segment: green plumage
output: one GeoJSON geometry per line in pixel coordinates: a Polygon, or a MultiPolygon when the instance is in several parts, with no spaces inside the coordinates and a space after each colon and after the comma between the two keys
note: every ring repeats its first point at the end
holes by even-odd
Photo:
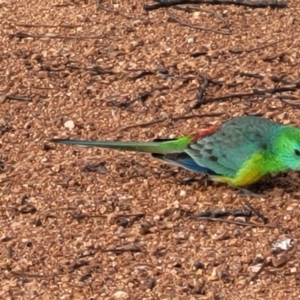
{"type": "Polygon", "coordinates": [[[79,140],[57,139],[53,139],[50,141],[58,143],[78,145],[92,147],[96,147],[126,151],[130,151],[141,152],[162,154],[183,152],[185,150],[186,146],[191,140],[189,137],[185,137],[175,140],[169,140],[162,142],[133,142],[127,141],[129,142],[113,141],[87,141],[79,140]]]}
{"type": "Polygon", "coordinates": [[[187,153],[193,157],[199,164],[203,164],[217,173],[230,177],[234,177],[245,161],[249,159],[254,154],[271,148],[276,133],[283,126],[268,119],[250,116],[248,117],[242,117],[233,119],[223,124],[215,134],[200,139],[190,146],[187,153]]]}
{"type": "Polygon", "coordinates": [[[225,182],[235,186],[247,186],[259,180],[269,174],[284,171],[300,169],[300,130],[294,127],[282,125],[265,118],[251,116],[234,118],[228,121],[218,128],[209,129],[174,140],[146,142],[96,141],[88,141],[61,139],[53,139],[52,141],[58,143],[79,145],[106,148],[129,151],[147,152],[152,153],[154,157],[161,159],[165,161],[185,168],[189,170],[210,175],[213,180],[225,182]]]}

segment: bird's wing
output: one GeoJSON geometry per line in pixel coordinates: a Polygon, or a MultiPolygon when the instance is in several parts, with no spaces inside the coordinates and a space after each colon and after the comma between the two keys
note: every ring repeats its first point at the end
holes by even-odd
{"type": "Polygon", "coordinates": [[[280,125],[270,120],[258,117],[253,117],[248,116],[233,119],[225,123],[212,135],[200,139],[196,142],[191,144],[185,152],[189,155],[200,165],[214,171],[215,173],[230,177],[234,177],[245,161],[249,159],[255,154],[267,149],[270,144],[270,137],[272,134],[280,125]]]}

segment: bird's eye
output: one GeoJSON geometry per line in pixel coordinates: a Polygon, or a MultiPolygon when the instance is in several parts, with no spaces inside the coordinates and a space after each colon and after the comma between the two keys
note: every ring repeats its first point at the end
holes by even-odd
{"type": "Polygon", "coordinates": [[[300,150],[296,149],[294,150],[295,154],[295,155],[300,156],[300,150]]]}

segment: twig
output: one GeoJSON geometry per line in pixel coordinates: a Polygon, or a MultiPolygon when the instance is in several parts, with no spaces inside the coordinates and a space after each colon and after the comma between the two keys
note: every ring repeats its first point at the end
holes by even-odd
{"type": "Polygon", "coordinates": [[[71,264],[68,268],[69,273],[73,273],[76,270],[84,266],[90,265],[89,264],[89,262],[88,261],[80,260],[82,261],[77,261],[71,264]]]}
{"type": "Polygon", "coordinates": [[[26,96],[22,96],[7,94],[0,94],[0,99],[1,97],[4,102],[7,99],[15,100],[19,101],[30,102],[31,100],[30,98],[26,96]]]}
{"type": "MultiPolygon", "coordinates": [[[[278,97],[281,101],[282,102],[286,104],[295,108],[300,108],[300,103],[292,103],[288,101],[282,97],[278,96],[278,97]]],[[[295,101],[296,100],[298,100],[300,99],[296,97],[295,101]]],[[[292,100],[291,98],[290,100],[292,100]]]]}
{"type": "Polygon", "coordinates": [[[152,71],[146,70],[142,70],[144,71],[141,71],[137,74],[131,77],[129,77],[129,80],[136,80],[144,77],[145,76],[152,75],[156,74],[152,71]]]}
{"type": "Polygon", "coordinates": [[[195,118],[212,117],[218,117],[223,115],[223,113],[213,113],[209,114],[202,114],[196,115],[198,114],[188,115],[184,115],[176,117],[171,118],[172,121],[184,120],[189,119],[195,118]]]}
{"type": "Polygon", "coordinates": [[[275,45],[283,41],[284,41],[284,39],[280,39],[280,40],[268,43],[264,43],[263,45],[256,47],[244,50],[244,52],[247,52],[248,53],[263,49],[264,49],[271,46],[275,45]]]}
{"type": "MultiPolygon", "coordinates": [[[[274,76],[269,76],[268,77],[269,79],[275,83],[282,83],[288,85],[295,84],[294,82],[291,82],[284,79],[287,75],[281,75],[280,77],[274,76]]],[[[256,73],[254,73],[240,72],[238,75],[242,77],[248,77],[253,78],[262,79],[268,76],[265,76],[267,75],[263,75],[256,73]]],[[[296,82],[296,87],[297,87],[298,82],[297,84],[296,82]]]]}
{"type": "Polygon", "coordinates": [[[232,54],[236,54],[249,53],[269,47],[273,46],[283,41],[284,41],[284,39],[280,39],[280,40],[268,43],[263,43],[263,45],[248,49],[229,49],[228,52],[232,54]]]}
{"type": "Polygon", "coordinates": [[[134,245],[126,245],[121,247],[109,249],[102,249],[99,251],[104,252],[113,252],[117,253],[130,252],[142,252],[140,248],[134,245]]]}
{"type": "Polygon", "coordinates": [[[12,271],[9,273],[15,276],[25,277],[34,278],[49,278],[53,277],[53,275],[49,275],[35,274],[28,273],[22,272],[12,271]]]}
{"type": "Polygon", "coordinates": [[[206,99],[205,103],[211,103],[216,101],[220,101],[227,100],[233,98],[237,98],[248,97],[256,95],[256,94],[252,92],[247,92],[249,93],[236,93],[227,95],[214,98],[206,99]]]}
{"type": "Polygon", "coordinates": [[[299,107],[300,104],[290,103],[287,101],[284,100],[299,100],[299,97],[294,96],[290,95],[278,95],[275,97],[279,99],[283,102],[289,105],[291,105],[295,107],[299,107]]]}
{"type": "Polygon", "coordinates": [[[118,132],[120,132],[137,127],[147,127],[155,124],[164,122],[168,120],[170,118],[162,118],[160,119],[154,120],[147,122],[139,123],[131,125],[126,126],[118,130],[118,132]]]}
{"type": "Polygon", "coordinates": [[[132,99],[127,101],[128,100],[123,101],[117,104],[115,100],[112,100],[108,101],[108,105],[114,105],[120,108],[126,108],[133,103],[138,100],[140,100],[144,103],[152,93],[158,90],[159,91],[164,90],[169,88],[167,87],[155,87],[157,88],[153,88],[149,91],[142,92],[136,97],[132,99]]]}
{"type": "MultiPolygon", "coordinates": [[[[91,215],[83,214],[75,212],[70,212],[71,216],[75,219],[92,218],[109,218],[110,216],[109,214],[91,215]]],[[[116,219],[120,218],[133,217],[141,217],[145,216],[145,213],[141,212],[137,212],[139,213],[123,214],[116,214],[112,216],[116,219]]]]}
{"type": "Polygon", "coordinates": [[[71,29],[83,26],[81,25],[73,25],[63,24],[55,25],[39,24],[32,24],[18,23],[14,23],[15,26],[30,28],[33,27],[40,28],[44,27],[45,28],[56,28],[58,27],[63,28],[67,28],[71,29]]]}
{"type": "Polygon", "coordinates": [[[185,26],[196,29],[213,32],[219,34],[228,35],[232,35],[232,32],[230,31],[225,31],[214,29],[215,28],[204,27],[196,25],[190,24],[179,19],[172,14],[169,9],[166,10],[167,14],[169,17],[171,19],[176,22],[177,22],[182,25],[185,26]]]}
{"type": "Polygon", "coordinates": [[[209,78],[207,77],[203,74],[199,72],[198,71],[198,75],[202,78],[203,82],[203,83],[200,88],[198,93],[196,102],[191,108],[191,110],[196,109],[198,109],[204,102],[204,95],[207,88],[209,84],[209,78]]]}
{"type": "Polygon", "coordinates": [[[244,206],[250,209],[256,216],[262,220],[264,224],[268,223],[269,221],[267,217],[266,217],[260,212],[255,208],[252,206],[250,202],[246,200],[244,203],[244,206]]]}
{"type": "MultiPolygon", "coordinates": [[[[110,75],[117,74],[116,72],[112,71],[113,67],[111,67],[104,69],[98,66],[94,66],[88,67],[83,68],[69,65],[67,65],[66,68],[71,69],[87,71],[91,73],[91,75],[99,75],[108,74],[110,75]]],[[[50,65],[50,71],[54,70],[53,69],[52,65],[51,67],[50,65]]]]}
{"type": "Polygon", "coordinates": [[[221,113],[210,113],[212,114],[188,115],[184,115],[173,117],[168,118],[168,117],[150,121],[149,122],[139,123],[127,126],[122,128],[117,131],[120,132],[137,127],[147,127],[155,124],[164,122],[169,120],[170,121],[177,121],[181,119],[203,118],[206,117],[218,117],[224,115],[221,113]]]}
{"type": "MultiPolygon", "coordinates": [[[[263,43],[263,45],[248,49],[229,49],[228,52],[230,54],[238,55],[244,53],[250,53],[259,50],[274,46],[275,45],[284,41],[284,39],[280,39],[280,40],[267,43],[263,43]]],[[[191,57],[196,57],[204,55],[208,55],[209,53],[210,52],[204,50],[202,51],[197,51],[193,53],[190,54],[191,57]]],[[[284,53],[283,54],[279,54],[274,57],[271,58],[274,59],[277,57],[281,57],[284,53]]],[[[244,74],[246,76],[249,74],[250,77],[250,74],[248,73],[241,72],[240,74],[244,74]]],[[[267,57],[268,58],[264,58],[261,60],[265,60],[269,58],[267,57]]],[[[227,51],[224,51],[224,53],[227,53],[227,51]]]]}
{"type": "Polygon", "coordinates": [[[248,77],[252,78],[263,79],[264,77],[264,76],[259,74],[253,73],[240,72],[239,75],[239,76],[244,77],[248,77]]]}
{"type": "Polygon", "coordinates": [[[209,99],[206,99],[205,103],[209,103],[217,101],[222,101],[234,98],[250,97],[259,95],[272,94],[289,91],[291,92],[295,91],[300,88],[300,84],[299,83],[295,83],[293,84],[288,86],[276,87],[272,89],[253,89],[253,91],[252,92],[244,93],[236,93],[228,95],[218,97],[209,99]]]}
{"type": "Polygon", "coordinates": [[[252,210],[248,210],[242,209],[244,210],[239,209],[241,210],[226,210],[208,211],[202,212],[197,214],[196,217],[198,218],[205,217],[216,218],[220,218],[230,216],[236,216],[251,217],[252,212],[250,211],[252,210]]]}
{"type": "Polygon", "coordinates": [[[81,36],[65,36],[52,34],[38,35],[29,34],[21,32],[18,32],[14,34],[10,34],[9,37],[12,38],[16,37],[21,39],[26,38],[41,38],[58,39],[93,39],[110,38],[107,36],[103,35],[81,36]]]}
{"type": "Polygon", "coordinates": [[[265,7],[269,6],[272,7],[283,8],[288,6],[288,3],[284,0],[157,0],[158,3],[150,4],[146,4],[143,6],[144,10],[148,11],[158,9],[162,7],[168,7],[180,4],[205,4],[203,3],[212,4],[232,4],[244,6],[254,7],[265,7]]]}
{"type": "Polygon", "coordinates": [[[197,51],[190,54],[191,57],[196,58],[200,56],[203,56],[208,54],[208,51],[202,50],[204,51],[197,51]]]}
{"type": "Polygon", "coordinates": [[[258,227],[273,228],[277,228],[279,227],[274,225],[268,224],[263,224],[251,223],[241,222],[224,219],[215,218],[211,217],[199,217],[195,216],[197,217],[193,217],[193,219],[200,220],[205,220],[212,221],[223,222],[231,224],[239,225],[244,226],[258,227]]]}
{"type": "Polygon", "coordinates": [[[284,53],[274,54],[270,55],[263,58],[262,59],[263,61],[268,62],[278,59],[281,61],[284,57],[287,54],[283,52],[284,53]]]}
{"type": "Polygon", "coordinates": [[[75,70],[87,71],[88,72],[92,74],[90,75],[97,75],[110,74],[108,75],[119,74],[113,71],[112,72],[113,67],[111,67],[104,69],[98,66],[85,67],[81,67],[72,65],[65,65],[63,64],[57,65],[54,67],[51,65],[41,64],[41,70],[49,72],[58,72],[62,71],[66,69],[75,70]]]}

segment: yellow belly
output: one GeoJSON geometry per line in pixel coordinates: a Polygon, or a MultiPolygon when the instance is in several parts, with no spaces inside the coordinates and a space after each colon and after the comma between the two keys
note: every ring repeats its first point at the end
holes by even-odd
{"type": "Polygon", "coordinates": [[[266,173],[262,171],[263,169],[262,167],[264,158],[262,154],[260,153],[254,155],[248,160],[244,163],[234,178],[219,175],[213,176],[211,176],[211,180],[227,183],[230,185],[237,187],[245,187],[251,185],[255,183],[264,177],[265,177],[266,173]]]}

